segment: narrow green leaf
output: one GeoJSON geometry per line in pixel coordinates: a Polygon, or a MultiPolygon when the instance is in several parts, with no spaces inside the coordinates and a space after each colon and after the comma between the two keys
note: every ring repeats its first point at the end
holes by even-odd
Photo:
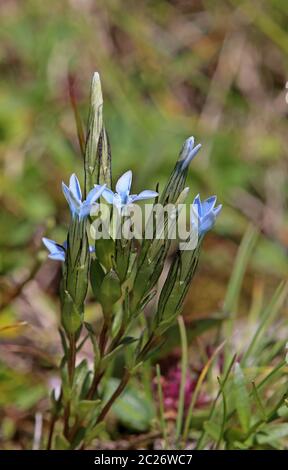
{"type": "Polygon", "coordinates": [[[180,437],[181,431],[183,425],[183,421],[185,400],[185,387],[187,378],[188,368],[188,347],[186,331],[184,320],[182,316],[179,316],[178,321],[181,343],[181,352],[182,350],[181,359],[181,380],[180,385],[178,407],[178,411],[176,425],[176,441],[178,441],[180,437]]]}
{"type": "Polygon", "coordinates": [[[260,323],[255,334],[254,334],[249,346],[243,356],[241,363],[245,364],[246,360],[256,351],[258,346],[261,339],[268,327],[274,319],[279,312],[288,294],[288,282],[282,281],[276,290],[271,300],[262,314],[260,323]]]}
{"type": "Polygon", "coordinates": [[[258,232],[251,224],[245,233],[240,246],[237,253],[236,259],[231,277],[229,283],[226,294],[223,306],[224,313],[227,313],[231,317],[235,316],[236,311],[241,288],[245,272],[252,252],[255,246],[258,236],[258,232]]]}
{"type": "Polygon", "coordinates": [[[288,424],[286,423],[278,423],[274,425],[273,424],[265,427],[261,429],[261,433],[260,431],[256,436],[257,442],[260,444],[269,444],[273,441],[278,441],[288,436],[288,424]]]}
{"type": "Polygon", "coordinates": [[[251,412],[249,394],[246,386],[245,379],[243,372],[239,363],[236,363],[235,365],[233,385],[233,391],[234,395],[235,405],[241,426],[244,432],[248,432],[250,424],[251,412]]]}

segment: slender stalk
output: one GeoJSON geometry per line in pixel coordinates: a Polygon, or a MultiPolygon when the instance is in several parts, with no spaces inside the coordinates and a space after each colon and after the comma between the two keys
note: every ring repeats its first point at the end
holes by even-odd
{"type": "Polygon", "coordinates": [[[163,445],[164,451],[167,447],[167,439],[166,422],[165,420],[164,409],[163,392],[161,382],[161,375],[160,368],[159,364],[156,365],[157,383],[158,396],[159,404],[160,418],[160,422],[163,440],[164,440],[164,447],[163,445]]]}
{"type": "MultiPolygon", "coordinates": [[[[225,341],[221,344],[220,344],[210,357],[206,364],[202,370],[195,387],[191,400],[188,410],[184,428],[183,435],[183,442],[186,443],[187,441],[189,432],[195,404],[196,404],[201,387],[208,372],[215,358],[225,345],[225,341]]],[[[220,393],[221,395],[221,390],[220,393]]]]}
{"type": "Polygon", "coordinates": [[[93,399],[94,396],[97,390],[99,384],[104,374],[104,372],[99,372],[94,375],[92,383],[88,393],[87,398],[89,400],[93,399]]]}
{"type": "MultiPolygon", "coordinates": [[[[232,358],[226,372],[222,382],[222,389],[223,391],[226,384],[233,366],[236,360],[237,355],[235,354],[232,358]]],[[[217,402],[222,393],[221,390],[219,390],[210,410],[209,416],[207,421],[209,421],[213,418],[216,407],[217,402]]],[[[196,445],[196,450],[202,449],[201,448],[204,439],[206,435],[206,431],[205,428],[202,432],[196,445]]]]}
{"type": "MultiPolygon", "coordinates": [[[[49,427],[48,438],[47,443],[46,450],[51,450],[55,425],[57,421],[59,416],[59,412],[57,410],[58,406],[57,406],[55,412],[51,412],[49,427]]],[[[62,390],[61,388],[61,392],[57,401],[57,404],[59,405],[62,399],[62,390]]]]}
{"type": "Polygon", "coordinates": [[[70,384],[72,387],[74,375],[75,370],[76,356],[76,344],[75,337],[74,335],[70,335],[69,341],[70,345],[69,355],[68,362],[68,371],[70,384]]]}
{"type": "Polygon", "coordinates": [[[49,427],[48,441],[47,442],[46,450],[51,450],[52,443],[54,430],[57,419],[57,417],[55,414],[51,414],[51,417],[49,427]]]}
{"type": "Polygon", "coordinates": [[[100,335],[99,340],[99,348],[101,356],[104,354],[107,340],[107,335],[109,327],[108,323],[105,319],[104,322],[100,335]]]}
{"type": "Polygon", "coordinates": [[[178,442],[180,437],[183,423],[184,410],[185,402],[185,389],[188,367],[188,347],[186,331],[184,321],[182,316],[178,317],[179,330],[180,332],[182,355],[181,364],[181,378],[179,395],[178,406],[178,411],[176,425],[176,442],[178,442]]]}
{"type": "MultiPolygon", "coordinates": [[[[74,335],[70,335],[69,340],[69,345],[68,366],[67,364],[68,369],[68,373],[70,385],[72,388],[74,376],[75,371],[76,355],[76,342],[75,337],[74,335]]],[[[71,405],[69,400],[64,410],[64,435],[68,440],[69,436],[69,422],[71,405]]]]}
{"type": "Polygon", "coordinates": [[[109,330],[110,325],[108,321],[105,319],[100,333],[99,342],[99,347],[100,355],[99,362],[94,371],[94,374],[90,388],[88,392],[87,397],[89,399],[93,399],[94,396],[97,390],[97,388],[104,374],[104,373],[101,369],[101,360],[105,352],[105,350],[107,342],[107,337],[109,330]]]}

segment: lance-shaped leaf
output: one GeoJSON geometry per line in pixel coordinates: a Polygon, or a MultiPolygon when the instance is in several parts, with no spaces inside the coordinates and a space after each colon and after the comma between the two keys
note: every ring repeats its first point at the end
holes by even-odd
{"type": "Polygon", "coordinates": [[[233,393],[234,401],[237,412],[242,429],[245,433],[249,430],[251,414],[249,394],[246,384],[245,379],[243,372],[239,363],[236,363],[235,365],[233,385],[233,393]]]}
{"type": "Polygon", "coordinates": [[[147,297],[158,281],[163,270],[164,265],[171,243],[172,234],[177,225],[179,214],[183,207],[182,204],[188,192],[186,187],[180,194],[175,204],[170,206],[172,208],[172,212],[168,210],[169,206],[165,206],[161,216],[153,211],[151,215],[148,223],[152,223],[155,228],[152,240],[144,240],[142,246],[142,250],[137,262],[137,271],[134,282],[132,301],[132,308],[135,312],[145,297],[147,297]]]}
{"type": "Polygon", "coordinates": [[[111,187],[111,155],[109,143],[107,135],[103,125],[103,100],[100,77],[96,71],[93,76],[91,85],[90,104],[88,123],[88,129],[85,150],[85,194],[88,194],[95,184],[101,184],[106,183],[108,187],[111,187]]]}
{"type": "Polygon", "coordinates": [[[98,296],[99,294],[102,283],[105,276],[105,272],[97,258],[91,260],[90,271],[90,280],[94,296],[95,296],[96,300],[99,300],[98,296]]]}
{"type": "Polygon", "coordinates": [[[161,335],[165,331],[172,325],[175,319],[182,309],[183,303],[196,269],[198,263],[200,250],[200,245],[198,245],[196,249],[189,251],[178,251],[173,261],[167,276],[159,298],[157,312],[152,323],[152,328],[155,334],[161,335]]]}
{"type": "Polygon", "coordinates": [[[132,252],[133,248],[132,247],[132,240],[126,240],[116,239],[115,242],[115,262],[117,273],[122,284],[124,282],[127,276],[128,271],[132,252]]]}

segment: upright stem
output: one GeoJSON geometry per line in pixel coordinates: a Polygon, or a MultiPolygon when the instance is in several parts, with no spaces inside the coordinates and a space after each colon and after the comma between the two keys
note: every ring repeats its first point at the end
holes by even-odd
{"type": "MultiPolygon", "coordinates": [[[[69,346],[68,367],[68,372],[70,387],[72,388],[75,370],[76,356],[76,343],[75,336],[71,334],[69,338],[69,346]]],[[[69,436],[69,426],[70,410],[71,406],[70,404],[70,400],[69,400],[65,408],[64,413],[64,435],[68,440],[69,436]]]]}
{"type": "Polygon", "coordinates": [[[96,424],[97,424],[103,421],[115,401],[121,394],[125,388],[130,378],[130,374],[129,370],[126,370],[118,386],[111,397],[106,404],[98,417],[96,424]]]}
{"type": "MultiPolygon", "coordinates": [[[[47,443],[46,450],[51,450],[55,425],[59,417],[59,411],[57,410],[58,406],[51,412],[51,414],[49,426],[48,440],[47,443]]],[[[57,405],[59,405],[62,399],[62,389],[59,397],[57,401],[57,405]]]]}
{"type": "Polygon", "coordinates": [[[101,358],[104,354],[107,340],[107,335],[109,327],[108,321],[105,319],[104,318],[104,323],[100,334],[99,341],[99,347],[101,358]]]}
{"type": "Polygon", "coordinates": [[[104,372],[100,372],[95,374],[89,391],[87,397],[88,400],[94,399],[93,398],[97,390],[97,388],[104,374],[104,372]]]}
{"type": "Polygon", "coordinates": [[[99,342],[99,348],[100,354],[99,363],[94,372],[94,374],[92,382],[90,388],[88,392],[87,398],[91,400],[94,396],[97,390],[98,385],[102,378],[104,374],[105,373],[101,371],[101,360],[105,352],[106,345],[107,341],[107,336],[109,329],[109,322],[104,317],[104,322],[100,333],[99,342]]]}
{"type": "Polygon", "coordinates": [[[51,450],[53,436],[55,425],[57,418],[55,414],[51,414],[51,418],[49,428],[48,440],[46,450],[51,450]]]}
{"type": "Polygon", "coordinates": [[[69,347],[68,367],[68,372],[70,384],[71,387],[73,385],[73,381],[75,369],[76,357],[76,345],[75,336],[71,334],[69,338],[70,348],[69,347]]]}

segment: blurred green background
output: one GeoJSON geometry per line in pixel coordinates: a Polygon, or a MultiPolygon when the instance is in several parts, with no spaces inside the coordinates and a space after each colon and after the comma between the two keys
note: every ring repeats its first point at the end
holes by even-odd
{"type": "Polygon", "coordinates": [[[104,97],[104,118],[111,142],[114,180],[126,169],[134,170],[134,189],[154,188],[157,182],[163,187],[184,140],[192,134],[204,146],[192,165],[189,176],[191,199],[200,191],[203,198],[215,193],[224,207],[214,232],[207,237],[198,275],[186,307],[186,315],[208,314],[219,308],[239,243],[249,220],[259,227],[263,235],[251,262],[243,293],[242,305],[254,289],[266,290],[288,274],[287,167],[288,160],[286,84],[288,59],[287,0],[246,1],[156,0],[52,0],[48,2],[5,0],[0,5],[1,22],[0,37],[0,273],[1,305],[0,324],[5,352],[1,348],[3,389],[0,393],[0,406],[7,405],[2,433],[13,433],[14,417],[26,419],[25,411],[45,394],[40,378],[42,372],[33,364],[36,360],[50,367],[53,360],[45,355],[55,351],[55,340],[48,331],[56,332],[57,318],[52,287],[56,267],[47,261],[38,272],[37,254],[43,233],[62,242],[69,214],[59,185],[74,171],[82,178],[82,162],[68,89],[68,76],[73,78],[78,105],[85,123],[88,110],[90,81],[94,70],[100,71],[104,97]],[[18,353],[30,347],[31,361],[22,360],[18,353]],[[24,325],[13,327],[13,321],[23,321],[33,324],[27,330],[24,325]],[[17,405],[17,412],[6,404],[8,394],[17,405]],[[7,341],[17,335],[21,329],[21,341],[7,341]],[[31,391],[24,395],[20,388],[31,391]]]}

